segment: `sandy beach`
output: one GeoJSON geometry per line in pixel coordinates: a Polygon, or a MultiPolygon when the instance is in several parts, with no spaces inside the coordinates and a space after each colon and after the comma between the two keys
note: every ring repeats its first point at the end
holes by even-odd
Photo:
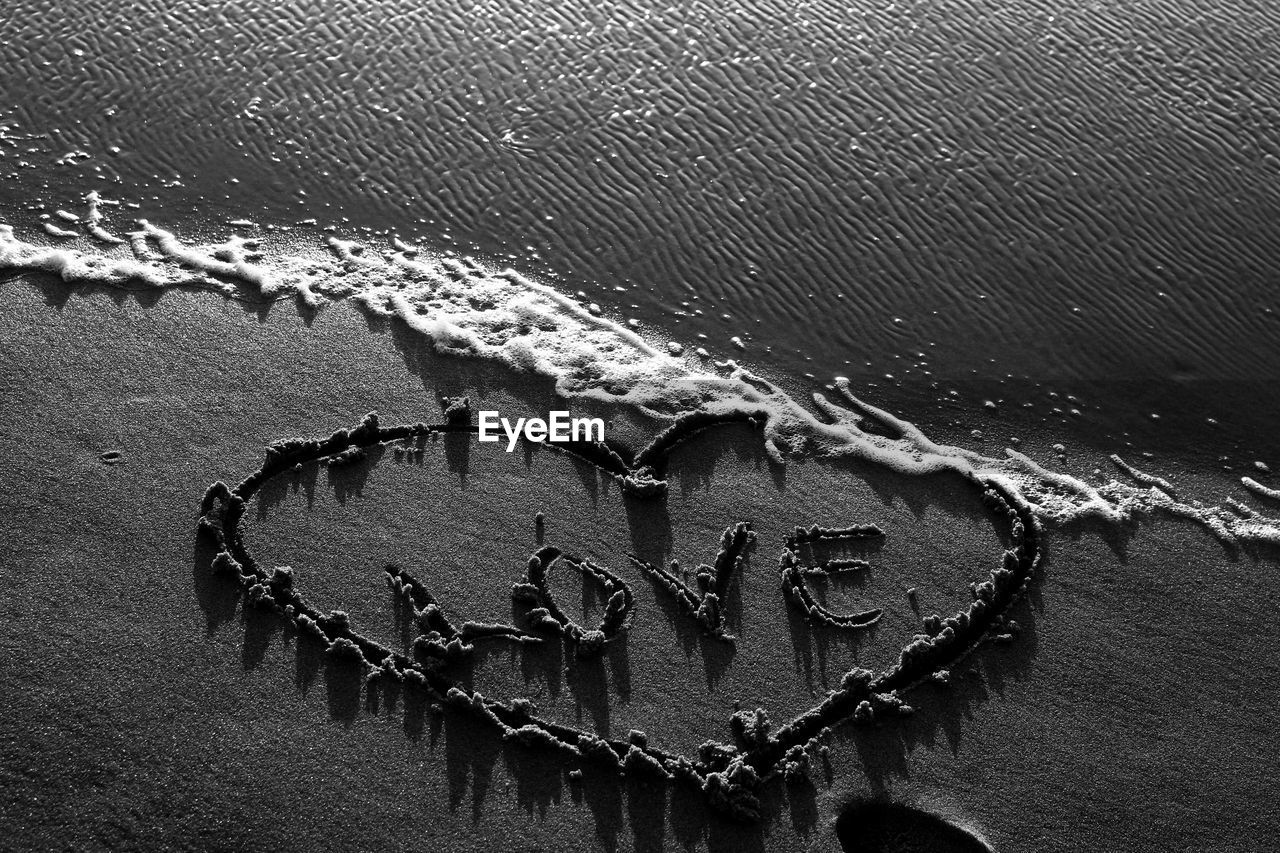
{"type": "MultiPolygon", "coordinates": [[[[199,499],[208,483],[256,469],[264,446],[283,436],[323,435],[376,409],[388,424],[434,416],[440,394],[465,394],[507,408],[546,406],[549,393],[537,383],[431,355],[345,306],[323,311],[308,324],[290,307],[253,308],[206,294],[168,292],[155,301],[106,290],[84,293],[40,279],[5,283],[5,517],[10,521],[6,552],[4,818],[20,847],[454,849],[833,849],[837,819],[849,802],[889,798],[944,816],[999,849],[1146,849],[1171,832],[1204,849],[1255,849],[1271,826],[1257,806],[1275,793],[1266,760],[1278,673],[1267,652],[1275,574],[1253,553],[1226,550],[1194,526],[1158,518],[1130,532],[1078,526],[1051,533],[1045,571],[1016,613],[1017,642],[987,646],[953,672],[950,687],[922,686],[908,694],[915,715],[868,729],[838,728],[806,782],[766,784],[759,824],[730,821],[678,786],[606,772],[571,778],[574,763],[509,742],[478,721],[407,690],[365,686],[362,669],[335,662],[210,572],[212,549],[196,532],[199,499]]],[[[968,602],[967,584],[997,561],[1002,538],[968,484],[816,462],[772,468],[748,427],[697,437],[675,454],[666,505],[632,501],[589,464],[543,450],[507,454],[453,435],[428,444],[418,462],[386,452],[358,473],[318,470],[292,475],[248,514],[247,536],[265,563],[292,566],[307,594],[393,646],[402,639],[382,564],[411,565],[456,619],[511,620],[509,588],[538,544],[534,514],[544,512],[543,537],[623,573],[637,593],[636,612],[626,642],[587,664],[555,650],[492,645],[456,675],[488,696],[531,698],[555,722],[618,737],[638,728],[658,747],[692,755],[704,740],[731,740],[727,720],[736,708],[766,707],[777,721],[805,710],[852,665],[885,667],[912,636],[917,610],[945,612],[968,602]],[[828,583],[832,608],[884,607],[886,615],[874,631],[854,638],[795,619],[779,591],[776,554],[790,526],[873,521],[889,531],[862,583],[828,583]],[[711,560],[724,525],[751,519],[759,537],[727,612],[740,640],[729,651],[703,636],[662,590],[626,564],[626,552],[650,559],[711,560]]],[[[589,622],[603,606],[590,585],[571,573],[553,576],[562,606],[589,622]]]]}
{"type": "Polygon", "coordinates": [[[817,4],[394,0],[256,5],[185,0],[15,0],[0,22],[0,528],[0,848],[7,850],[910,851],[1260,851],[1280,846],[1275,760],[1280,661],[1273,651],[1280,556],[1280,311],[1275,270],[1280,267],[1280,15],[1262,0],[1061,5],[1040,0],[817,4]],[[598,434],[480,441],[485,419],[598,419],[598,434]]]}

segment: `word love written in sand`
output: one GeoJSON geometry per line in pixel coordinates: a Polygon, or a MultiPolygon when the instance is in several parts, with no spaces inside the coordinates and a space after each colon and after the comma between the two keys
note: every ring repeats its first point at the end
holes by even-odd
{"type": "MultiPolygon", "coordinates": [[[[526,609],[526,626],[469,622],[456,626],[418,579],[394,565],[386,569],[387,582],[411,608],[419,632],[410,655],[394,650],[355,630],[344,611],[319,611],[301,595],[292,568],[262,566],[244,542],[242,525],[249,501],[270,479],[313,462],[342,467],[366,459],[367,448],[390,446],[397,456],[421,453],[427,441],[443,433],[475,433],[466,399],[445,400],[446,423],[382,426],[373,412],[352,429],[341,429],[324,439],[282,439],[269,447],[261,467],[233,487],[219,480],[207,490],[201,505],[199,530],[213,541],[216,552],[211,569],[240,583],[249,604],[275,613],[301,633],[322,644],[329,655],[364,667],[369,678],[421,689],[444,705],[486,720],[502,738],[559,755],[573,767],[590,763],[700,789],[712,807],[747,821],[761,816],[761,786],[776,778],[803,785],[813,754],[822,755],[831,727],[847,722],[865,726],[911,713],[902,694],[926,682],[946,683],[949,668],[988,640],[1010,640],[1017,628],[1007,612],[1026,592],[1042,558],[1039,523],[1026,499],[997,479],[972,481],[983,503],[1002,524],[1010,544],[984,581],[972,586],[973,603],[950,616],[928,615],[924,629],[902,648],[898,661],[879,673],[856,666],[844,674],[837,689],[791,721],[775,726],[763,709],[737,711],[729,721],[735,743],[705,742],[694,757],[682,756],[655,747],[638,731],[622,741],[544,719],[528,699],[497,700],[452,677],[444,663],[467,655],[478,639],[499,638],[524,644],[558,633],[581,656],[595,655],[627,631],[636,603],[629,583],[609,569],[545,546],[532,556],[510,595],[526,609]],[[547,578],[555,564],[568,565],[601,586],[608,604],[598,627],[579,626],[555,602],[547,578]]],[[[602,443],[583,441],[543,446],[575,454],[615,477],[623,492],[636,498],[661,499],[667,492],[665,473],[671,449],[707,427],[744,420],[744,416],[694,412],[683,415],[629,460],[602,443]]],[[[726,529],[714,565],[699,567],[691,579],[677,564],[665,569],[631,557],[634,563],[663,584],[681,608],[710,634],[730,642],[720,605],[756,533],[744,521],[726,529]]],[[[872,524],[838,528],[798,528],[785,539],[780,568],[785,597],[810,620],[857,631],[877,621],[879,610],[839,615],[826,610],[807,589],[806,577],[863,569],[861,561],[850,559],[805,560],[801,554],[824,542],[878,537],[883,533],[872,524]]]]}

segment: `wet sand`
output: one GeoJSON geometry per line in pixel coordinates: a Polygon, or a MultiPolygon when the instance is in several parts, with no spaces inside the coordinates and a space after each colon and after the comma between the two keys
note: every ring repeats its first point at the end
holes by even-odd
{"type": "MultiPolygon", "coordinates": [[[[675,786],[601,772],[572,778],[573,764],[506,741],[465,714],[436,711],[409,690],[368,690],[358,669],[335,664],[209,572],[212,550],[196,533],[199,497],[214,479],[235,480],[259,466],[263,447],[282,436],[324,436],[376,409],[389,424],[438,416],[438,394],[467,394],[501,409],[548,408],[550,389],[493,367],[428,355],[420,341],[337,305],[306,322],[290,307],[259,309],[205,294],[170,292],[143,305],[134,294],[6,281],[2,509],[8,522],[4,639],[3,818],[20,846],[413,849],[835,849],[837,818],[850,801],[882,797],[917,805],[971,830],[999,850],[1151,849],[1172,838],[1206,850],[1261,849],[1274,831],[1266,812],[1278,791],[1267,766],[1280,666],[1269,655],[1274,556],[1228,551],[1196,527],[1158,518],[1130,530],[1080,526],[1050,532],[1047,563],[1015,617],[1023,628],[1013,643],[987,646],[952,673],[951,687],[922,686],[906,695],[917,713],[870,729],[839,728],[805,782],[767,784],[760,824],[734,824],[675,786]]],[[[951,612],[999,557],[1001,538],[968,484],[813,462],[773,468],[746,427],[696,437],[672,455],[672,489],[664,505],[632,503],[591,466],[551,452],[506,453],[445,437],[425,448],[420,463],[384,455],[355,472],[312,471],[251,507],[246,534],[265,563],[290,565],[319,606],[340,608],[388,645],[398,641],[395,603],[380,574],[384,561],[413,566],[456,618],[510,619],[509,587],[538,543],[533,514],[545,512],[544,538],[612,567],[636,589],[637,609],[627,641],[588,666],[555,651],[493,646],[457,676],[490,696],[530,696],[556,722],[618,736],[639,728],[659,747],[689,754],[705,739],[728,740],[733,705],[768,707],[776,723],[806,709],[854,663],[880,668],[892,660],[920,622],[905,589],[915,587],[922,612],[951,612]],[[794,620],[776,581],[782,534],[794,524],[879,523],[888,533],[864,584],[829,584],[832,608],[884,607],[882,624],[856,641],[794,620]],[[622,555],[709,562],[725,525],[751,519],[759,537],[728,613],[740,640],[730,655],[710,642],[622,555]]],[[[578,576],[557,570],[551,580],[561,605],[588,623],[602,606],[578,576]]],[[[617,424],[618,434],[643,438],[644,423],[617,424]]]]}

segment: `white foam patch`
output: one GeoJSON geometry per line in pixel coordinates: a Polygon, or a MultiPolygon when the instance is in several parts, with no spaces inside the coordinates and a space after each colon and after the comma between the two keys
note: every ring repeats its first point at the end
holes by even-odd
{"type": "Polygon", "coordinates": [[[79,233],[73,230],[64,229],[50,222],[43,223],[44,231],[54,237],[64,239],[80,237],[79,233]]]}
{"type": "Polygon", "coordinates": [[[1267,487],[1249,477],[1246,476],[1241,478],[1242,485],[1251,491],[1260,496],[1273,500],[1280,501],[1280,490],[1267,487]]]}
{"type": "MultiPolygon", "coordinates": [[[[857,398],[842,378],[832,387],[840,403],[815,393],[812,409],[732,362],[723,363],[726,374],[708,373],[695,362],[654,347],[627,327],[594,313],[554,289],[509,269],[495,271],[474,261],[426,255],[397,240],[384,252],[369,251],[359,243],[329,237],[326,252],[278,253],[263,259],[254,241],[235,236],[220,244],[188,245],[172,233],[143,220],[130,236],[131,257],[114,249],[53,247],[22,241],[9,226],[0,226],[0,269],[50,272],[69,282],[161,287],[197,286],[240,297],[249,292],[270,299],[292,297],[313,308],[331,300],[352,300],[374,314],[398,317],[442,353],[496,360],[516,370],[554,379],[559,395],[633,407],[660,419],[695,410],[722,415],[751,415],[763,420],[766,450],[779,462],[789,455],[855,457],[909,476],[951,471],[978,483],[993,481],[1020,495],[1045,522],[1062,523],[1088,516],[1119,524],[1158,510],[1199,522],[1225,542],[1280,542],[1280,520],[1175,498],[1171,485],[1118,462],[1118,466],[1147,489],[1113,480],[1098,487],[1044,467],[1010,448],[1001,459],[933,441],[913,424],[857,398]],[[877,422],[891,437],[862,428],[867,419],[877,422]]],[[[98,225],[97,198],[91,198],[88,223],[98,225]]]]}
{"type": "Polygon", "coordinates": [[[103,216],[101,210],[102,204],[106,203],[97,192],[90,192],[86,199],[88,210],[86,217],[87,230],[90,235],[100,242],[111,245],[119,245],[127,242],[107,231],[102,225],[103,216]]]}

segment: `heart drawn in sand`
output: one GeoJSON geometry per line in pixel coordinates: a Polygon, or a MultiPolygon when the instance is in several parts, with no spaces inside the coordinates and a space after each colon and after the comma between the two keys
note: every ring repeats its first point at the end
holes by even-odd
{"type": "MultiPolygon", "coordinates": [[[[973,482],[988,509],[1007,525],[1011,544],[987,579],[972,586],[973,603],[950,617],[927,616],[924,630],[903,647],[896,663],[879,673],[857,667],[844,674],[839,687],[809,710],[775,729],[762,711],[738,711],[729,722],[736,744],[706,743],[695,758],[654,748],[638,731],[621,741],[541,718],[527,699],[494,700],[446,675],[444,663],[469,656],[478,641],[537,643],[558,634],[577,657],[596,657],[627,630],[637,602],[628,582],[608,569],[546,545],[533,553],[510,594],[524,609],[524,625],[451,621],[421,580],[397,565],[385,568],[387,583],[401,597],[418,631],[410,656],[393,650],[354,630],[344,612],[320,612],[297,591],[292,568],[264,569],[247,547],[240,530],[248,501],[270,480],[311,462],[340,466],[362,460],[369,448],[388,444],[401,453],[418,451],[435,434],[475,432],[466,401],[452,401],[444,423],[383,426],[373,412],[352,429],[340,429],[325,439],[286,439],[269,446],[262,466],[232,488],[219,480],[208,488],[201,505],[200,532],[216,544],[212,570],[240,583],[249,605],[268,610],[324,645],[327,654],[363,666],[371,680],[388,679],[487,721],[501,737],[556,752],[571,763],[601,763],[623,773],[690,784],[704,792],[710,805],[741,820],[759,818],[759,783],[779,773],[789,780],[805,776],[812,755],[832,727],[847,723],[866,725],[912,713],[902,694],[923,682],[945,679],[950,668],[985,641],[1014,639],[1009,609],[1025,593],[1042,556],[1039,523],[1025,500],[993,480],[973,482]],[[579,625],[558,606],[548,578],[552,569],[577,571],[600,588],[606,603],[598,625],[579,625]]],[[[859,559],[819,556],[826,544],[879,538],[884,533],[874,525],[797,528],[785,538],[779,569],[786,601],[806,619],[843,631],[861,631],[880,620],[880,609],[840,614],[825,607],[809,590],[809,579],[865,570],[867,564],[859,559]]],[[[630,561],[669,593],[676,606],[710,638],[732,644],[721,605],[757,535],[746,521],[725,530],[715,562],[688,573],[676,563],[664,568],[628,554],[630,561]]],[[[680,416],[630,460],[603,442],[569,442],[555,448],[578,456],[613,477],[631,499],[665,501],[667,460],[673,448],[695,433],[728,422],[754,421],[739,414],[723,418],[700,411],[680,416]]]]}

